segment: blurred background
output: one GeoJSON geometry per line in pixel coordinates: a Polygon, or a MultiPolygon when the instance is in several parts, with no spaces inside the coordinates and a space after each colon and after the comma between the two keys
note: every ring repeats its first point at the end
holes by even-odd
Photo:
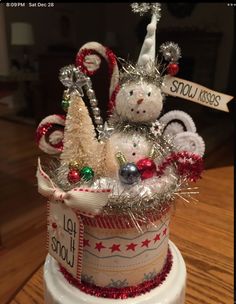
{"type": "MultiPolygon", "coordinates": [[[[61,105],[63,87],[58,79],[59,68],[74,62],[77,51],[87,41],[97,41],[111,48],[117,56],[136,62],[145,34],[149,18],[132,13],[129,4],[123,3],[52,3],[43,8],[33,7],[23,3],[19,6],[0,4],[0,155],[1,159],[0,170],[1,199],[0,210],[0,250],[1,255],[0,274],[0,303],[7,303],[27,279],[42,263],[45,257],[45,220],[46,222],[44,199],[38,195],[35,176],[37,157],[42,154],[35,144],[34,136],[37,125],[45,116],[58,113],[64,114],[61,105]]],[[[157,48],[163,41],[176,41],[182,49],[179,77],[195,82],[217,91],[235,96],[235,49],[234,32],[235,8],[228,3],[163,3],[161,20],[158,25],[157,38],[157,48]]],[[[229,113],[219,111],[173,97],[167,97],[163,113],[173,109],[182,109],[193,117],[199,133],[204,139],[206,143],[205,169],[233,165],[233,121],[234,107],[231,101],[229,105],[229,113]]],[[[95,91],[98,98],[103,117],[106,117],[109,83],[107,66],[103,61],[101,70],[93,79],[95,91]]]]}

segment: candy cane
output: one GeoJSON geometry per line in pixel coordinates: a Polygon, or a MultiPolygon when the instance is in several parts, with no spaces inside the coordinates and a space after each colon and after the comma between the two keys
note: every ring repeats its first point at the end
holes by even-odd
{"type": "Polygon", "coordinates": [[[63,146],[64,129],[65,123],[65,116],[63,115],[55,115],[57,114],[48,116],[41,121],[37,128],[36,133],[36,142],[41,150],[47,153],[48,154],[57,154],[62,152],[63,146]]]}
{"type": "Polygon", "coordinates": [[[180,176],[185,177],[190,181],[194,181],[194,182],[201,177],[201,174],[203,170],[203,162],[202,157],[196,154],[187,152],[188,151],[183,151],[181,152],[174,152],[172,153],[166,158],[164,160],[158,167],[157,170],[157,174],[158,176],[162,176],[167,167],[171,166],[172,165],[176,165],[177,169],[177,172],[180,176]]]}
{"type": "Polygon", "coordinates": [[[119,71],[115,54],[111,50],[97,42],[89,42],[82,46],[77,54],[76,59],[76,66],[80,67],[83,73],[87,74],[89,76],[93,75],[99,68],[101,61],[99,55],[107,61],[109,70],[110,82],[109,95],[110,99],[108,105],[110,111],[115,105],[115,99],[119,89],[119,71]]]}

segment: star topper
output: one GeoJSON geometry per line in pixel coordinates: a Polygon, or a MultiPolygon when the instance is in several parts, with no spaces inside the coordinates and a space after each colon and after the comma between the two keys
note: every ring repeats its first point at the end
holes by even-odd
{"type": "Polygon", "coordinates": [[[84,96],[83,89],[81,88],[87,84],[90,79],[89,77],[88,77],[83,73],[81,71],[78,67],[76,67],[73,65],[69,65],[60,69],[59,78],[63,85],[68,88],[68,92],[69,94],[76,93],[80,95],[80,96],[84,96]]]}

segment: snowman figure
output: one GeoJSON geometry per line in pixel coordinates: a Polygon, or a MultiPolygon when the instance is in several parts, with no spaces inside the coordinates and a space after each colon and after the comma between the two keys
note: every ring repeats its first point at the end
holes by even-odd
{"type": "MultiPolygon", "coordinates": [[[[186,151],[197,154],[201,156],[204,154],[204,143],[202,139],[196,132],[196,128],[194,122],[188,114],[182,111],[170,111],[161,117],[161,113],[163,106],[163,98],[162,87],[164,83],[163,70],[167,70],[171,76],[175,75],[178,71],[178,60],[181,56],[179,46],[173,42],[165,43],[159,48],[165,60],[169,62],[168,66],[163,66],[155,60],[156,41],[156,25],[160,18],[160,5],[157,3],[147,5],[147,10],[152,12],[151,20],[147,27],[147,33],[136,65],[128,64],[119,72],[114,54],[109,50],[103,46],[95,42],[91,42],[84,45],[79,51],[77,55],[77,64],[86,74],[91,76],[100,66],[91,63],[98,54],[102,56],[107,60],[111,74],[111,80],[109,110],[112,114],[107,123],[113,130],[106,143],[109,147],[109,152],[113,157],[109,157],[107,164],[107,174],[111,177],[116,177],[119,170],[120,163],[117,159],[117,155],[122,155],[124,162],[136,164],[141,170],[151,168],[147,170],[148,174],[142,176],[152,177],[158,165],[168,153],[168,144],[164,141],[165,136],[171,138],[176,151],[186,151]],[[165,143],[167,149],[165,152],[165,143]]],[[[139,6],[136,4],[133,8],[133,12],[139,12],[139,6]]]]}
{"type": "MultiPolygon", "coordinates": [[[[141,175],[141,179],[148,179],[153,177],[163,170],[167,161],[171,164],[170,153],[187,152],[193,155],[203,156],[205,148],[204,141],[196,132],[196,127],[191,117],[183,111],[171,111],[161,116],[164,96],[162,89],[165,84],[165,71],[172,77],[178,72],[178,60],[181,56],[180,49],[177,44],[170,42],[165,43],[160,46],[160,52],[167,63],[163,64],[163,60],[156,59],[156,27],[160,17],[160,5],[156,3],[145,3],[145,12],[151,12],[151,20],[147,27],[147,32],[137,63],[133,65],[129,63],[123,65],[122,70],[119,71],[116,57],[111,50],[96,42],[90,42],[81,47],[76,57],[76,68],[85,75],[91,76],[99,69],[102,57],[107,61],[110,75],[109,104],[108,103],[110,115],[104,131],[95,94],[91,87],[86,92],[90,103],[99,135],[99,142],[104,144],[104,148],[97,152],[97,159],[103,159],[105,170],[101,176],[114,178],[121,177],[122,181],[131,184],[137,180],[137,176],[141,175]],[[130,180],[121,176],[131,173],[130,180]],[[124,172],[120,173],[123,167],[124,172]]],[[[143,13],[144,6],[135,3],[132,11],[143,13]]],[[[178,154],[180,161],[187,160],[194,163],[192,156],[178,154]]],[[[174,169],[169,166],[169,170],[174,169]]],[[[92,148],[88,145],[88,149],[92,148]]]]}

